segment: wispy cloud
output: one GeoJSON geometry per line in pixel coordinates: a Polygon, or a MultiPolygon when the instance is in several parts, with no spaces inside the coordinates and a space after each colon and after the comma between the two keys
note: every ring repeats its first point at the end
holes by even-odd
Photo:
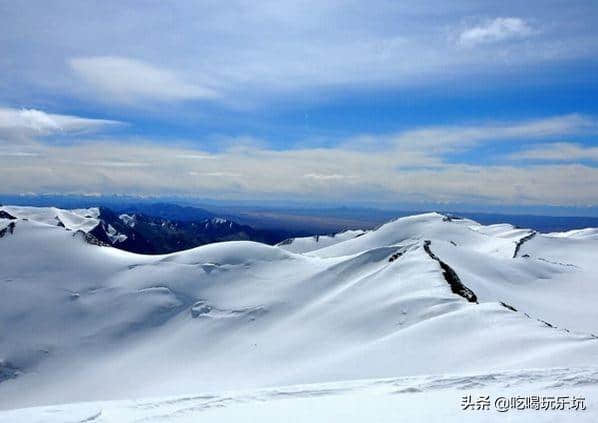
{"type": "Polygon", "coordinates": [[[243,175],[239,173],[229,172],[203,172],[191,171],[187,173],[192,176],[199,176],[218,177],[233,178],[237,178],[242,176],[243,175]]]}
{"type": "Polygon", "coordinates": [[[354,175],[334,174],[311,173],[303,175],[305,179],[306,178],[317,180],[340,180],[353,179],[358,177],[354,175]]]}
{"type": "Polygon", "coordinates": [[[4,149],[0,149],[0,156],[11,157],[33,157],[41,155],[39,153],[35,153],[22,151],[7,151],[4,149]]]}
{"type": "Polygon", "coordinates": [[[180,193],[192,195],[245,198],[369,199],[381,202],[401,198],[453,201],[476,198],[484,202],[595,202],[598,197],[594,139],[598,131],[595,101],[595,58],[598,47],[595,8],[589,1],[545,2],[538,0],[517,3],[428,0],[349,2],[343,0],[190,2],[151,2],[141,9],[137,1],[103,2],[62,2],[50,8],[41,0],[4,3],[0,17],[4,57],[0,59],[0,105],[28,105],[27,109],[0,107],[0,144],[2,189],[14,192],[44,191],[157,194],[180,193]],[[100,132],[120,122],[84,117],[89,112],[133,123],[109,134],[100,132]],[[519,119],[532,113],[543,118],[519,119]],[[52,21],[52,31],[39,31],[52,21]],[[488,121],[488,116],[500,116],[499,121],[488,121]]]}
{"type": "Polygon", "coordinates": [[[121,124],[121,122],[111,120],[83,118],[76,116],[47,113],[43,111],[34,109],[19,109],[0,107],[0,132],[5,132],[38,135],[47,135],[61,133],[79,133],[92,131],[107,127],[121,124]]]}
{"type": "Polygon", "coordinates": [[[339,201],[390,203],[398,201],[419,202],[463,202],[524,204],[595,205],[598,197],[598,168],[578,164],[521,166],[511,165],[485,166],[443,163],[432,168],[420,166],[405,168],[397,167],[398,159],[392,155],[361,152],[352,154],[334,149],[319,154],[321,162],[340,163],[323,173],[318,163],[308,159],[310,151],[290,151],[286,152],[260,151],[251,156],[223,154],[209,166],[182,165],[180,159],[175,159],[172,154],[185,154],[185,151],[146,146],[135,150],[133,155],[123,146],[86,144],[82,146],[60,146],[46,148],[39,156],[15,157],[0,170],[4,192],[89,192],[151,195],[176,194],[238,200],[275,198],[283,200],[339,201]],[[111,162],[122,164],[123,156],[137,160],[130,165],[111,166],[111,162]]]}
{"type": "MultiPolygon", "coordinates": [[[[447,155],[456,150],[473,150],[482,143],[495,142],[537,140],[547,137],[596,132],[595,120],[588,116],[566,115],[549,118],[515,122],[496,122],[469,126],[431,127],[409,130],[394,134],[367,135],[327,148],[303,148],[291,150],[278,150],[266,147],[266,142],[238,149],[233,146],[216,153],[178,146],[169,147],[150,142],[86,141],[67,145],[41,144],[30,155],[16,156],[0,169],[3,188],[9,192],[53,192],[57,191],[144,194],[179,194],[234,199],[303,199],[330,201],[351,198],[364,202],[423,201],[546,204],[594,204],[598,195],[598,168],[577,163],[547,164],[511,163],[507,165],[481,165],[458,163],[447,159],[447,155]],[[368,148],[372,144],[382,144],[382,148],[368,148]]],[[[568,150],[571,157],[581,158],[596,155],[595,149],[562,143],[543,147],[547,151],[524,152],[521,157],[545,159],[568,150]]]]}
{"type": "Polygon", "coordinates": [[[341,0],[296,2],[288,1],[247,3],[241,0],[232,0],[226,3],[180,2],[176,7],[157,1],[141,9],[136,2],[124,0],[117,4],[71,2],[67,8],[43,9],[40,1],[8,3],[0,19],[6,36],[4,48],[11,60],[0,61],[0,72],[3,76],[2,89],[16,97],[23,92],[31,93],[30,99],[60,95],[96,102],[112,102],[139,107],[150,101],[183,102],[187,100],[210,100],[219,106],[261,104],[281,100],[288,105],[299,99],[320,100],[350,90],[393,89],[438,83],[439,78],[464,79],[503,69],[513,70],[512,64],[534,65],[573,59],[593,59],[598,40],[593,21],[592,6],[585,2],[573,0],[565,5],[532,1],[518,7],[516,16],[510,16],[510,5],[498,3],[492,6],[492,19],[462,29],[460,24],[489,14],[488,2],[454,1],[391,1],[355,2],[349,7],[341,0]],[[45,32],[37,30],[49,21],[56,23],[56,30],[45,32]],[[524,38],[529,42],[516,43],[506,50],[501,42],[524,38]],[[484,44],[484,48],[460,48],[462,44],[476,46],[484,44]],[[456,42],[447,42],[447,33],[451,33],[456,42]]]}
{"type": "Polygon", "coordinates": [[[492,43],[512,39],[519,39],[527,37],[535,32],[533,29],[524,19],[513,17],[499,17],[488,21],[481,25],[464,30],[459,37],[459,42],[463,45],[472,46],[482,44],[492,43]]]}
{"type": "Polygon", "coordinates": [[[510,155],[509,158],[513,160],[531,160],[550,161],[567,162],[583,160],[598,161],[598,147],[588,147],[577,143],[559,142],[557,143],[543,144],[510,155]]]}
{"type": "Polygon", "coordinates": [[[218,93],[210,87],[187,83],[172,70],[166,69],[141,61],[128,58],[107,56],[103,57],[82,57],[69,60],[69,64],[76,74],[84,80],[107,100],[114,100],[129,103],[146,100],[161,101],[169,101],[197,99],[213,99],[218,97],[218,93]]]}
{"type": "Polygon", "coordinates": [[[577,114],[570,114],[561,116],[513,122],[492,122],[476,125],[444,126],[429,127],[402,132],[389,140],[404,150],[413,147],[417,149],[426,148],[435,153],[459,149],[472,146],[483,142],[509,140],[533,140],[547,137],[577,133],[594,132],[598,131],[598,122],[593,118],[577,114]]]}

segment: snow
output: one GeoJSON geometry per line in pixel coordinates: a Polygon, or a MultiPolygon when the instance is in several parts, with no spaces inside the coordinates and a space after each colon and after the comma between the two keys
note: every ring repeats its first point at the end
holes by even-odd
{"type": "MultiPolygon", "coordinates": [[[[394,220],[373,231],[340,235],[316,241],[306,237],[277,247],[245,241],[212,244],[172,254],[149,256],[89,244],[50,221],[56,215],[85,217],[87,212],[5,209],[19,218],[13,234],[0,238],[0,326],[0,363],[14,375],[0,383],[0,421],[184,421],[270,421],[285,415],[285,421],[398,421],[447,421],[479,418],[479,414],[464,414],[458,406],[462,395],[504,392],[513,395],[543,391],[562,394],[597,395],[598,277],[593,265],[598,253],[597,238],[538,234],[522,242],[531,232],[506,225],[484,226],[467,219],[450,219],[435,212],[394,220]],[[423,248],[427,240],[434,255],[456,272],[463,284],[477,294],[479,305],[453,293],[440,266],[423,248]],[[517,242],[521,244],[517,258],[513,258],[517,242]]],[[[573,415],[577,421],[596,421],[597,413],[593,408],[573,415]]],[[[532,411],[509,412],[514,421],[529,421],[532,411]]],[[[561,421],[564,413],[544,412],[545,421],[561,421]]],[[[486,415],[498,420],[504,414],[493,411],[486,415]]]]}
{"type": "Polygon", "coordinates": [[[306,422],[315,423],[372,421],[394,423],[398,421],[453,422],[481,421],[494,422],[595,422],[596,413],[592,409],[591,398],[598,396],[598,372],[594,369],[557,368],[553,369],[533,369],[485,374],[445,375],[376,379],[290,386],[249,391],[233,391],[147,399],[80,403],[12,410],[0,414],[0,423],[124,422],[148,421],[157,423],[174,422],[196,422],[225,423],[239,421],[262,422],[306,422]],[[562,410],[509,409],[502,412],[497,411],[496,400],[500,397],[557,397],[566,391],[569,404],[562,410]],[[463,397],[471,396],[473,400],[486,395],[491,403],[487,410],[463,409],[463,397]],[[572,397],[584,398],[585,410],[571,406],[572,397]]]}
{"type": "Polygon", "coordinates": [[[0,209],[5,211],[13,216],[22,219],[27,219],[54,226],[62,222],[65,228],[75,231],[80,230],[84,232],[88,232],[94,229],[100,222],[99,218],[100,212],[99,208],[78,209],[68,210],[59,209],[54,207],[38,207],[16,206],[1,206],[0,209]]]}
{"type": "Polygon", "coordinates": [[[210,225],[217,226],[223,226],[225,225],[231,228],[233,227],[233,222],[223,218],[217,217],[207,220],[204,226],[206,229],[210,227],[210,225]]]}
{"type": "Polygon", "coordinates": [[[135,215],[121,214],[120,213],[119,218],[123,223],[132,228],[135,227],[136,222],[136,218],[135,215]]]}
{"type": "Polygon", "coordinates": [[[584,228],[586,229],[581,229],[564,232],[560,232],[546,234],[546,236],[552,237],[563,238],[583,239],[584,238],[598,238],[598,228],[584,228]]]}
{"type": "Polygon", "coordinates": [[[504,225],[500,228],[491,226],[487,234],[484,227],[469,219],[454,219],[449,222],[447,217],[438,213],[427,213],[398,219],[381,226],[378,230],[367,232],[362,236],[310,252],[310,254],[322,257],[332,257],[353,254],[376,247],[417,242],[427,239],[434,240],[452,241],[458,245],[465,244],[470,248],[474,248],[480,251],[494,254],[498,253],[508,257],[513,255],[513,242],[519,234],[511,225],[504,225]]]}
{"type": "Polygon", "coordinates": [[[106,233],[112,244],[119,243],[126,241],[127,237],[127,236],[118,232],[112,225],[108,224],[108,226],[106,230],[106,233]]]}
{"type": "Polygon", "coordinates": [[[293,238],[283,241],[278,244],[279,247],[291,252],[298,253],[304,253],[329,246],[363,235],[367,231],[361,230],[348,230],[340,233],[329,235],[323,235],[308,237],[293,238]]]}

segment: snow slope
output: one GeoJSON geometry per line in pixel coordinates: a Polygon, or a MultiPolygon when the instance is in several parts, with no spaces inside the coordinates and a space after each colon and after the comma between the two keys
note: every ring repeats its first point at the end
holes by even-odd
{"type": "Polygon", "coordinates": [[[367,232],[363,230],[348,230],[337,234],[325,235],[317,235],[310,237],[291,238],[281,242],[277,246],[291,252],[298,253],[304,253],[337,244],[338,243],[361,236],[367,232]]]}
{"type": "Polygon", "coordinates": [[[239,421],[262,422],[297,422],[324,423],[337,422],[358,423],[370,421],[394,423],[398,421],[419,422],[531,422],[595,422],[596,413],[588,399],[598,396],[598,371],[594,369],[564,369],[526,370],[477,374],[405,377],[290,386],[256,390],[198,394],[179,397],[168,397],[138,400],[92,402],[30,408],[0,413],[0,423],[117,422],[204,422],[225,423],[239,421]],[[558,398],[564,392],[568,393],[561,409],[508,408],[499,398],[538,396],[540,407],[542,398],[558,398]],[[476,402],[481,396],[488,396],[489,406],[487,410],[464,409],[463,397],[470,397],[476,402]],[[573,397],[585,400],[574,406],[573,397]]]}
{"type": "MultiPolygon", "coordinates": [[[[526,369],[543,369],[542,385],[530,385],[523,388],[559,390],[552,368],[587,368],[575,374],[562,369],[559,378],[572,377],[569,387],[585,379],[590,393],[596,393],[595,375],[598,355],[598,311],[598,277],[591,258],[598,255],[598,240],[594,237],[544,235],[506,225],[482,226],[471,220],[450,218],[434,213],[401,218],[358,236],[319,245],[301,245],[302,254],[253,242],[231,242],[212,244],[168,255],[149,256],[88,244],[82,236],[29,213],[26,221],[14,210],[14,230],[0,238],[0,409],[91,401],[95,403],[53,407],[58,416],[94,415],[90,411],[101,409],[104,421],[114,421],[112,414],[128,422],[133,402],[113,401],[132,398],[179,397],[202,392],[258,392],[265,387],[316,383],[313,396],[288,399],[291,408],[309,401],[326,416],[341,410],[328,404],[348,407],[361,397],[368,405],[365,410],[376,411],[376,397],[393,413],[407,402],[389,403],[393,385],[364,384],[373,387],[331,395],[319,393],[324,383],[366,379],[423,377],[442,379],[443,374],[509,374],[526,369]],[[464,288],[476,295],[464,299],[464,288]]],[[[0,421],[34,421],[48,415],[48,408],[0,412],[0,421]]],[[[270,411],[236,405],[214,413],[213,421],[228,421],[237,413],[266,413],[270,411]]],[[[449,395],[432,389],[431,396],[447,406],[457,405],[462,388],[456,387],[449,395]]],[[[151,400],[146,407],[171,413],[167,400],[151,400]]],[[[201,397],[184,402],[192,409],[203,409],[201,397]]],[[[412,398],[417,405],[429,398],[416,392],[412,398]]],[[[271,404],[273,414],[280,410],[280,401],[271,404]]],[[[506,385],[489,384],[489,389],[504,389],[506,385]]]]}
{"type": "Polygon", "coordinates": [[[95,228],[100,222],[99,218],[100,212],[99,208],[78,209],[68,210],[60,209],[53,207],[39,207],[17,206],[0,206],[0,210],[4,211],[15,217],[22,219],[26,219],[50,225],[62,225],[66,228],[74,231],[81,230],[85,232],[89,232],[95,228]]]}

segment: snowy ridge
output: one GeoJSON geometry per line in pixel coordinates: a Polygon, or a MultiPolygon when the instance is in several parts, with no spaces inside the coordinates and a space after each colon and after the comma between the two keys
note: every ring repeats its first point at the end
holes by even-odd
{"type": "MultiPolygon", "coordinates": [[[[335,244],[303,241],[304,254],[288,251],[289,244],[274,247],[246,241],[211,244],[172,254],[148,256],[88,244],[59,226],[18,218],[15,232],[0,239],[0,255],[5,260],[0,279],[0,323],[11,329],[0,336],[0,375],[0,409],[91,400],[97,403],[59,407],[66,415],[91,417],[101,411],[94,421],[114,421],[110,416],[128,416],[132,402],[96,402],[126,398],[180,397],[189,393],[256,390],[269,386],[315,384],[314,393],[323,389],[321,384],[360,379],[400,378],[447,374],[509,374],[531,368],[545,369],[570,367],[571,363],[590,370],[571,374],[572,383],[593,379],[598,353],[597,324],[598,280],[594,266],[598,243],[594,237],[558,237],[540,234],[521,242],[531,232],[506,225],[483,226],[473,221],[431,213],[398,219],[357,236],[340,237],[335,244]]],[[[0,421],[16,416],[49,416],[41,409],[0,413],[0,421]]],[[[352,392],[338,397],[339,407],[354,400],[352,392]]],[[[201,397],[189,402],[195,411],[204,413],[201,397]]],[[[547,381],[558,373],[541,369],[547,381]]],[[[196,421],[191,410],[181,420],[196,421]]],[[[224,411],[213,419],[232,417],[224,411]]],[[[587,388],[596,393],[595,381],[587,388]]],[[[147,415],[137,409],[135,417],[147,415]]]]}
{"type": "Polygon", "coordinates": [[[100,213],[99,208],[65,210],[52,207],[37,207],[15,206],[1,206],[0,211],[4,211],[17,218],[30,220],[54,226],[58,225],[74,231],[80,230],[87,233],[94,229],[100,222],[99,217],[100,213]]]}
{"type": "Polygon", "coordinates": [[[263,231],[222,218],[214,217],[199,220],[177,221],[165,218],[133,213],[119,213],[104,207],[84,209],[66,210],[50,207],[32,207],[0,206],[0,232],[7,226],[6,220],[25,220],[53,226],[59,226],[74,232],[80,232],[79,236],[96,245],[111,246],[127,251],[145,254],[163,254],[220,241],[239,240],[252,240],[269,243],[279,241],[279,236],[274,232],[263,231]]]}
{"type": "Polygon", "coordinates": [[[575,239],[594,238],[598,238],[598,228],[584,228],[586,229],[581,229],[564,232],[555,232],[546,234],[546,236],[560,238],[571,238],[575,239]]]}
{"type": "Polygon", "coordinates": [[[283,241],[277,245],[279,247],[291,252],[298,253],[304,253],[330,246],[344,241],[358,237],[366,233],[364,230],[349,230],[331,235],[317,235],[310,237],[291,238],[283,241]]]}

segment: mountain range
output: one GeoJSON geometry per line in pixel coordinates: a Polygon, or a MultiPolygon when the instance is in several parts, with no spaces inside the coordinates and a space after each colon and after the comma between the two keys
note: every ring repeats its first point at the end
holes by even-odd
{"type": "Polygon", "coordinates": [[[131,206],[120,212],[104,207],[66,210],[52,207],[0,206],[0,219],[2,214],[23,219],[30,219],[52,225],[60,226],[70,231],[81,231],[89,242],[110,246],[127,251],[145,254],[156,254],[173,252],[191,248],[210,243],[231,240],[248,240],[272,244],[279,242],[287,236],[286,232],[270,230],[258,230],[246,225],[239,224],[227,218],[218,217],[202,209],[183,207],[165,204],[154,204],[145,206],[131,206]]]}
{"type": "MultiPolygon", "coordinates": [[[[504,422],[503,413],[480,411],[468,415],[458,407],[463,396],[528,394],[598,396],[598,316],[595,305],[598,301],[598,228],[544,234],[506,224],[483,225],[473,220],[437,213],[427,213],[395,219],[373,230],[354,230],[327,236],[298,237],[273,245],[250,241],[219,242],[166,254],[143,254],[117,249],[143,224],[129,214],[111,215],[99,208],[70,210],[2,206],[0,213],[0,292],[0,422],[61,421],[275,421],[286,413],[300,420],[308,408],[311,421],[350,421],[377,420],[462,421],[465,415],[504,422]]],[[[597,414],[590,401],[588,410],[555,410],[551,412],[510,411],[511,421],[595,421],[597,414]]],[[[231,223],[211,220],[217,226],[231,223]]]]}

